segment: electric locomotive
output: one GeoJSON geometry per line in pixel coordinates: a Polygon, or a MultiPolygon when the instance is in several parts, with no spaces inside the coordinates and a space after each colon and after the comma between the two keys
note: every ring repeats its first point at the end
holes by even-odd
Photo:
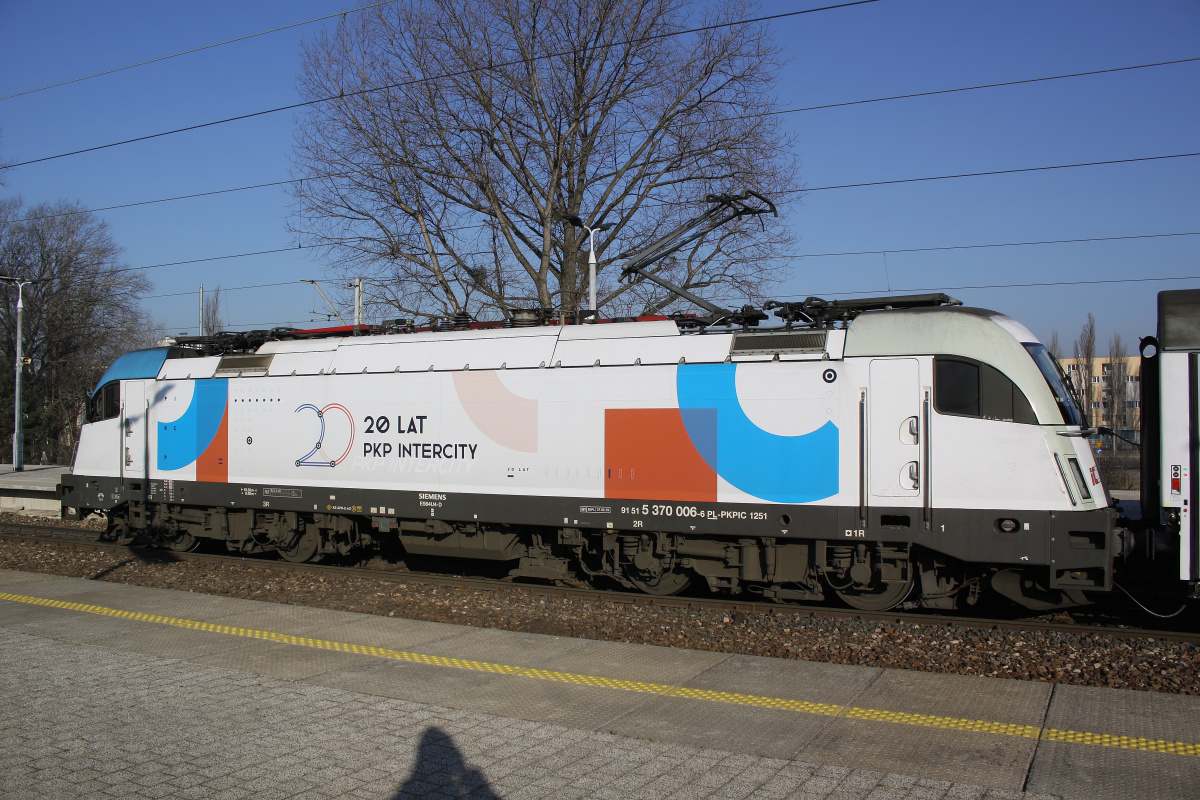
{"type": "Polygon", "coordinates": [[[1198,574],[1196,528],[1187,500],[1195,496],[1197,342],[1169,332],[1162,338],[1163,430],[1190,425],[1189,448],[1162,447],[1162,457],[1183,476],[1162,495],[1170,514],[1133,532],[1118,521],[1089,446],[1084,415],[1052,358],[1026,327],[1005,316],[938,295],[768,304],[782,324],[759,330],[757,309],[622,321],[527,317],[508,327],[463,319],[445,329],[375,331],[259,332],[189,340],[120,357],[92,392],[73,470],[59,488],[64,517],[107,514],[110,537],[137,537],[182,551],[209,540],[239,553],[267,553],[297,562],[398,544],[405,554],[484,560],[501,564],[513,578],[609,583],[655,594],[673,594],[699,582],[714,591],[786,600],[838,599],[860,609],[884,609],[906,603],[937,609],[971,604],[990,589],[1033,609],[1087,603],[1087,593],[1112,591],[1115,572],[1132,556],[1160,566],[1178,558],[1178,581],[1194,594],[1198,574]],[[1191,399],[1177,403],[1177,377],[1191,399]]]}

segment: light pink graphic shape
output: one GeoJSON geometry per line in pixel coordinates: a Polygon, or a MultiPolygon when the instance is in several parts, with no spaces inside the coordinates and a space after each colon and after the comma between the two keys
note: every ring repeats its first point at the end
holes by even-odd
{"type": "Polygon", "coordinates": [[[502,384],[498,371],[473,371],[465,370],[453,373],[453,381],[460,403],[475,426],[492,441],[509,449],[524,452],[536,452],[538,448],[538,400],[519,397],[502,384]]]}

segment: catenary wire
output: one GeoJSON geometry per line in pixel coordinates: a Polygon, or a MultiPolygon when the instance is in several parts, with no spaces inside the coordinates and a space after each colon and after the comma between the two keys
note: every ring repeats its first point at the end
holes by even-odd
{"type": "Polygon", "coordinates": [[[973,177],[980,177],[1051,170],[1130,163],[1200,156],[1200,152],[1186,153],[1100,161],[1048,166],[1011,169],[900,179],[818,187],[796,190],[787,194],[802,194],[806,192],[865,187],[973,177]]]}
{"type": "Polygon", "coordinates": [[[216,256],[162,263],[137,267],[122,267],[113,272],[125,272],[142,271],[154,269],[238,258],[274,254],[299,250],[314,249],[319,246],[311,245],[298,245],[289,247],[216,256]]]}
{"type": "MultiPolygon", "coordinates": [[[[1161,161],[1165,158],[1189,158],[1200,156],[1200,152],[1178,152],[1163,156],[1141,156],[1133,158],[1112,158],[1108,161],[1093,161],[1074,164],[1051,164],[1041,167],[1018,167],[1011,169],[998,169],[980,173],[962,173],[951,175],[930,175],[923,178],[904,178],[882,181],[870,181],[863,184],[844,184],[836,186],[809,186],[781,194],[803,194],[807,192],[821,192],[843,188],[861,188],[871,186],[886,186],[892,184],[914,184],[921,181],[939,181],[960,178],[985,178],[985,176],[1043,172],[1050,169],[1071,169],[1077,167],[1102,167],[1111,164],[1125,164],[1143,161],[1161,161]]],[[[65,211],[38,216],[13,219],[12,224],[20,222],[34,222],[38,219],[51,219],[118,209],[128,209],[135,206],[212,196],[275,186],[284,186],[311,179],[300,178],[277,182],[190,194],[156,200],[144,200],[133,203],[104,206],[97,209],[80,209],[76,211],[65,211]]],[[[367,171],[356,168],[353,172],[324,175],[323,178],[335,178],[367,171]]],[[[484,227],[484,225],[468,225],[461,230],[484,227]]],[[[680,202],[660,205],[685,205],[680,202]]]]}
{"type": "Polygon", "coordinates": [[[1200,61],[1200,57],[1188,57],[1179,59],[1113,68],[1109,68],[1050,76],[999,82],[938,90],[933,90],[854,101],[847,101],[766,112],[755,116],[768,116],[818,110],[824,110],[878,102],[929,97],[947,94],[985,89],[1000,88],[1058,80],[1092,76],[1200,61]]]}
{"type": "MultiPolygon", "coordinates": [[[[316,321],[309,318],[309,320],[297,320],[239,323],[234,326],[241,329],[257,329],[283,327],[289,327],[310,324],[316,321]]],[[[158,327],[159,330],[165,330],[188,331],[197,329],[198,325],[187,325],[177,326],[166,325],[158,327]]]]}
{"type": "MultiPolygon", "coordinates": [[[[419,79],[399,83],[359,90],[249,113],[110,143],[6,165],[9,169],[149,140],[176,134],[293,110],[336,100],[397,88],[423,82],[427,79],[419,79]]],[[[778,14],[654,35],[615,44],[642,43],[670,37],[756,23],[880,2],[882,0],[854,0],[850,2],[816,8],[778,14]]],[[[471,74],[484,68],[473,68],[436,76],[440,78],[453,78],[471,74]]],[[[522,60],[490,65],[487,69],[521,65],[522,60]]],[[[571,55],[574,50],[540,56],[537,60],[571,55]]]]}
{"type": "MultiPolygon", "coordinates": [[[[1055,240],[992,243],[969,245],[938,246],[918,248],[900,248],[883,250],[843,252],[790,254],[779,256],[779,258],[808,258],[863,255],[877,255],[885,253],[899,253],[928,252],[950,250],[1079,243],[1145,239],[1200,235],[1200,231],[1099,237],[1078,238],[1055,240]]],[[[299,250],[318,249],[326,245],[297,245],[289,247],[209,257],[134,267],[119,268],[116,272],[139,271],[245,257],[291,252],[299,250]]],[[[191,294],[190,291],[179,294],[191,294]]]]}
{"type": "MultiPolygon", "coordinates": [[[[945,89],[795,108],[725,119],[729,120],[746,119],[756,116],[772,116],[907,99],[1041,82],[1067,79],[1172,65],[1200,61],[1200,56],[1181,59],[1050,76],[963,87],[945,89]]],[[[352,170],[339,173],[330,173],[309,177],[276,181],[122,204],[24,218],[13,221],[19,222],[130,208],[146,205],[206,197],[229,193],[296,184],[308,180],[345,177],[360,173],[366,170],[352,170]]],[[[835,187],[821,187],[812,191],[835,187]]]]}
{"type": "MultiPolygon", "coordinates": [[[[1100,279],[1042,282],[946,286],[881,289],[869,289],[835,292],[822,292],[775,296],[771,299],[784,300],[814,296],[882,295],[894,295],[902,293],[919,293],[992,289],[1011,289],[1144,283],[1195,280],[1200,280],[1200,275],[1172,276],[1108,279],[1100,279]]],[[[715,302],[734,300],[740,302],[746,298],[743,296],[738,298],[729,297],[709,298],[715,302]]]]}
{"type": "MultiPolygon", "coordinates": [[[[975,289],[993,289],[1036,288],[1050,286],[1063,286],[1180,281],[1185,280],[1200,280],[1200,274],[1191,276],[1178,276],[1098,280],[1070,281],[1039,283],[996,284],[983,286],[947,286],[884,290],[862,290],[850,292],[819,292],[800,295],[781,295],[773,299],[806,298],[810,296],[831,297],[871,294],[883,295],[896,294],[903,292],[939,292],[975,289]]],[[[292,320],[283,322],[268,322],[238,323],[236,327],[243,328],[276,327],[287,325],[298,325],[305,321],[292,320]]],[[[745,298],[709,298],[714,302],[726,302],[732,300],[742,302],[745,298]]],[[[183,326],[187,331],[197,326],[183,326]]],[[[194,292],[187,292],[183,295],[194,295],[194,292]]]]}
{"type": "Polygon", "coordinates": [[[867,251],[856,251],[787,255],[780,258],[807,258],[905,253],[1009,247],[1096,242],[1190,236],[1200,235],[1200,231],[1195,232],[1186,232],[1079,238],[1018,242],[989,243],[985,244],[939,246],[916,248],[901,248],[867,251]]]}
{"type": "MultiPolygon", "coordinates": [[[[232,287],[223,287],[217,286],[204,292],[207,294],[218,292],[228,292],[295,285],[305,281],[296,280],[264,284],[232,287]]],[[[139,299],[144,300],[186,296],[194,296],[198,293],[194,290],[153,295],[140,295],[139,299]]],[[[340,281],[326,280],[317,280],[316,283],[337,283],[340,281]]]]}
{"type": "Polygon", "coordinates": [[[108,75],[176,58],[286,30],[382,6],[392,4],[398,0],[385,0],[377,3],[282,26],[179,52],[146,60],[132,64],[35,88],[21,91],[0,97],[0,101],[35,93],[108,75]]]}

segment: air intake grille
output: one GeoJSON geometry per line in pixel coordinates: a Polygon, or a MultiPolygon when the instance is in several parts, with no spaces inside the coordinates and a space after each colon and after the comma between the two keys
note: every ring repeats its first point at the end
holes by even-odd
{"type": "Polygon", "coordinates": [[[272,354],[261,355],[255,354],[231,355],[222,356],[214,376],[257,375],[265,375],[273,358],[272,354]]]}
{"type": "Polygon", "coordinates": [[[823,331],[791,331],[787,332],[735,334],[731,354],[740,355],[786,353],[821,353],[825,351],[827,333],[823,331]]]}

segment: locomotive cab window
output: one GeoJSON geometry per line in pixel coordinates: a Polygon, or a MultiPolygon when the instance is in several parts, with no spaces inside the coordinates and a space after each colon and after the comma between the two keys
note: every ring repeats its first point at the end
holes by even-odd
{"type": "Polygon", "coordinates": [[[989,365],[967,359],[935,357],[934,406],[939,413],[1029,424],[1037,423],[1032,407],[1022,391],[1005,375],[989,365]]]}
{"type": "Polygon", "coordinates": [[[117,380],[107,384],[93,394],[89,403],[87,422],[94,422],[114,418],[120,416],[120,384],[117,380]]]}
{"type": "MultiPolygon", "coordinates": [[[[1075,394],[1073,382],[1066,379],[1056,361],[1049,353],[1046,347],[1039,343],[1027,343],[1023,345],[1034,360],[1053,393],[1063,419],[1066,424],[1083,426],[1086,424],[1081,409],[1080,398],[1075,394]]],[[[1072,371],[1078,372],[1077,367],[1072,366],[1072,371]]]]}

